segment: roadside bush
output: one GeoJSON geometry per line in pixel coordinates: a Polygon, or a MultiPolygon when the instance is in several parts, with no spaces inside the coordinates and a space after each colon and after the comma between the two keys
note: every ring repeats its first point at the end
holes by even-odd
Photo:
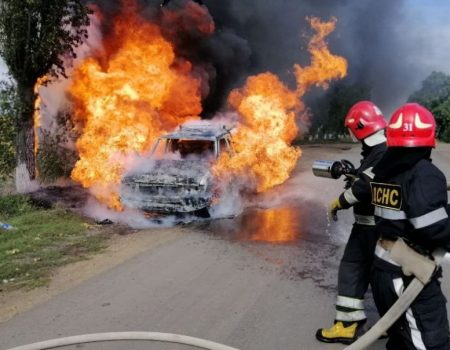
{"type": "Polygon", "coordinates": [[[450,127],[447,127],[446,129],[439,134],[442,141],[443,140],[445,142],[450,143],[450,127]]]}
{"type": "Polygon", "coordinates": [[[43,183],[50,183],[55,181],[60,178],[66,178],[70,177],[71,172],[77,160],[77,153],[62,146],[58,136],[52,135],[48,132],[43,132],[41,138],[37,155],[37,166],[39,178],[43,183]]]}
{"type": "Polygon", "coordinates": [[[309,131],[308,140],[310,137],[316,141],[341,141],[347,138],[348,132],[344,125],[345,117],[351,107],[358,101],[371,99],[371,91],[369,87],[363,84],[356,83],[352,84],[345,80],[333,83],[327,92],[320,97],[316,97],[307,104],[310,106],[311,113],[314,117],[309,131]]]}
{"type": "Polygon", "coordinates": [[[11,217],[16,216],[30,212],[33,208],[29,197],[22,195],[11,195],[7,196],[0,197],[0,218],[6,219],[11,217]]]}
{"type": "Polygon", "coordinates": [[[2,81],[0,84],[0,181],[3,181],[12,176],[15,165],[15,144],[16,130],[15,123],[14,86],[10,83],[2,81]]]}
{"type": "Polygon", "coordinates": [[[73,126],[70,121],[69,116],[65,113],[59,113],[56,119],[56,130],[52,132],[45,130],[40,130],[39,145],[37,155],[37,165],[38,175],[41,181],[45,183],[51,183],[60,178],[69,178],[72,170],[78,158],[77,153],[68,147],[74,138],[72,134],[73,126]]]}
{"type": "Polygon", "coordinates": [[[422,83],[422,85],[420,89],[412,94],[408,99],[409,102],[416,102],[421,104],[430,110],[433,114],[436,120],[437,128],[437,135],[439,139],[446,142],[450,142],[450,76],[442,72],[432,72],[422,83]]]}
{"type": "Polygon", "coordinates": [[[14,123],[14,119],[4,115],[0,115],[0,179],[5,181],[7,177],[11,176],[15,166],[15,137],[16,131],[14,123]]]}

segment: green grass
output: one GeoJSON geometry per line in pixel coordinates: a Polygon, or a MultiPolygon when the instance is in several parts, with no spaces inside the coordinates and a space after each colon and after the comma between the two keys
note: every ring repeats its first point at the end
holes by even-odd
{"type": "Polygon", "coordinates": [[[83,219],[72,213],[63,209],[54,209],[46,210],[35,208],[25,196],[16,195],[0,197],[0,221],[13,225],[17,229],[11,230],[0,230],[0,289],[7,290],[25,288],[29,289],[45,285],[49,282],[52,271],[57,267],[72,262],[84,259],[91,253],[99,251],[105,247],[107,236],[99,234],[93,234],[89,231],[89,227],[83,219]]]}

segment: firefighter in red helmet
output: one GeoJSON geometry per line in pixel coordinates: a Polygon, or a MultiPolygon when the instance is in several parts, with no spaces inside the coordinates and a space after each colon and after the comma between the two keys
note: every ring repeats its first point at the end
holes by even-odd
{"type": "Polygon", "coordinates": [[[383,115],[378,107],[373,103],[369,101],[362,101],[355,104],[349,111],[345,119],[345,127],[349,129],[350,134],[360,141],[365,140],[364,144],[371,143],[375,143],[371,140],[375,134],[383,134],[386,127],[386,122],[383,115]]]}
{"type": "MultiPolygon", "coordinates": [[[[364,309],[364,296],[368,288],[372,263],[375,247],[378,237],[375,230],[374,208],[369,199],[359,201],[360,192],[366,190],[367,182],[360,184],[361,180],[356,179],[352,186],[340,195],[331,205],[331,216],[336,217],[337,210],[354,207],[355,221],[350,235],[339,267],[338,278],[338,294],[336,302],[336,313],[334,324],[329,328],[322,328],[317,331],[316,338],[320,341],[330,343],[338,342],[348,344],[356,340],[360,326],[367,320],[364,309]]],[[[362,143],[362,159],[361,164],[357,171],[357,178],[361,177],[366,170],[372,168],[382,157],[386,149],[386,143],[385,132],[386,122],[379,108],[373,103],[369,101],[362,101],[355,104],[349,111],[345,119],[345,125],[353,137],[362,143]]]]}
{"type": "MultiPolygon", "coordinates": [[[[378,311],[382,316],[394,304],[414,277],[420,274],[414,271],[420,264],[409,264],[404,258],[399,259],[397,247],[404,246],[405,253],[432,260],[432,252],[439,248],[448,249],[450,240],[450,223],[448,215],[447,181],[444,175],[431,161],[431,152],[435,145],[435,135],[436,125],[433,115],[424,107],[415,103],[409,103],[400,107],[393,115],[387,127],[387,151],[378,164],[367,174],[371,177],[369,194],[375,207],[376,230],[381,236],[376,248],[371,281],[372,290],[378,311]]],[[[405,313],[388,331],[389,339],[386,346],[388,350],[409,349],[421,349],[446,350],[450,349],[449,338],[449,328],[446,309],[446,300],[440,288],[441,269],[437,268],[431,279],[405,313]]]]}

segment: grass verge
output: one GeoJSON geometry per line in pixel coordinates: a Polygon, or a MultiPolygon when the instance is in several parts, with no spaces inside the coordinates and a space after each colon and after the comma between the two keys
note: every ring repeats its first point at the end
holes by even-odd
{"type": "Polygon", "coordinates": [[[90,253],[99,251],[105,247],[107,238],[106,234],[98,234],[80,217],[64,209],[52,209],[46,210],[34,207],[26,196],[16,195],[0,197],[0,222],[6,222],[16,228],[12,230],[0,229],[0,289],[4,291],[20,288],[30,289],[45,285],[49,282],[51,274],[56,267],[87,258],[90,253]]]}

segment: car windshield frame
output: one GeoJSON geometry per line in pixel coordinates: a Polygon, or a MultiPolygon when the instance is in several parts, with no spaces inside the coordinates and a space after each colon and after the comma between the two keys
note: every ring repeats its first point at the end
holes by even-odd
{"type": "MultiPolygon", "coordinates": [[[[219,151],[219,147],[218,143],[217,138],[213,137],[188,137],[190,136],[184,137],[176,137],[168,135],[159,138],[153,147],[151,152],[151,156],[154,157],[157,149],[163,140],[166,144],[164,147],[164,155],[171,154],[175,154],[175,152],[168,150],[169,142],[176,140],[180,140],[204,142],[210,142],[213,144],[213,148],[212,152],[211,152],[215,159],[219,158],[218,157],[219,151]]],[[[198,156],[204,153],[196,153],[188,153],[182,158],[184,159],[189,158],[190,155],[194,156],[198,156]]],[[[206,154],[208,152],[203,152],[206,154]]]]}

